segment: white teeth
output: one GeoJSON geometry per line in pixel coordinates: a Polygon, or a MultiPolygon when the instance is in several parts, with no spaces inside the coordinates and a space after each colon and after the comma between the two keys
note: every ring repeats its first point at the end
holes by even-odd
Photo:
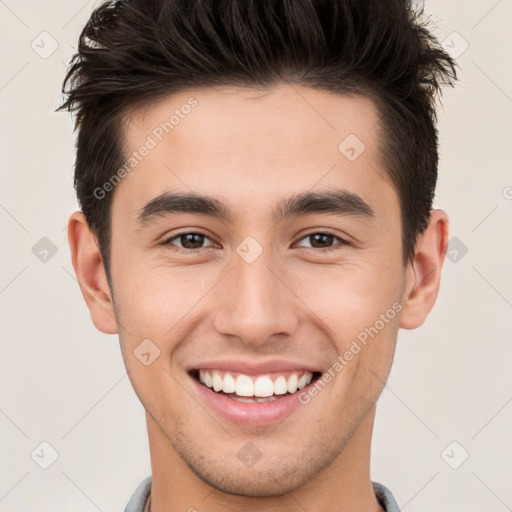
{"type": "Polygon", "coordinates": [[[287,384],[287,389],[289,393],[293,393],[297,391],[297,387],[298,377],[296,373],[295,373],[288,379],[287,384]]]}
{"type": "Polygon", "coordinates": [[[268,397],[274,395],[274,386],[271,379],[267,376],[261,376],[257,378],[257,379],[254,385],[254,395],[258,397],[268,397]]]}
{"type": "MultiPolygon", "coordinates": [[[[201,369],[199,372],[199,381],[216,392],[222,391],[227,394],[231,395],[235,394],[239,397],[259,397],[252,400],[243,400],[241,401],[260,402],[264,402],[276,400],[276,395],[283,395],[287,393],[294,393],[308,385],[313,380],[313,375],[310,371],[305,373],[299,372],[291,373],[288,379],[282,375],[279,376],[273,381],[270,375],[260,375],[257,378],[242,374],[237,374],[236,378],[229,372],[225,372],[217,370],[207,370],[201,369]],[[301,378],[297,377],[302,373],[301,378]]],[[[232,396],[235,400],[237,397],[232,396]]]]}
{"type": "Polygon", "coordinates": [[[220,375],[219,373],[214,371],[213,373],[212,380],[213,389],[217,392],[223,389],[223,379],[220,375]]]}
{"type": "Polygon", "coordinates": [[[298,389],[302,389],[306,384],[306,376],[304,375],[298,379],[297,387],[298,389]]]}
{"type": "Polygon", "coordinates": [[[236,384],[236,394],[239,396],[251,397],[254,396],[254,386],[253,382],[251,378],[242,374],[237,377],[236,384]]]}
{"type": "Polygon", "coordinates": [[[297,387],[298,389],[302,389],[303,388],[311,382],[312,378],[312,374],[308,373],[309,374],[305,374],[298,380],[297,387]]]}
{"type": "Polygon", "coordinates": [[[226,393],[235,393],[236,387],[236,385],[235,380],[231,374],[227,373],[226,373],[224,377],[223,384],[223,392],[226,393]]]}
{"type": "Polygon", "coordinates": [[[285,378],[286,377],[281,376],[279,377],[278,377],[274,383],[274,394],[279,395],[287,393],[287,382],[285,378]]]}

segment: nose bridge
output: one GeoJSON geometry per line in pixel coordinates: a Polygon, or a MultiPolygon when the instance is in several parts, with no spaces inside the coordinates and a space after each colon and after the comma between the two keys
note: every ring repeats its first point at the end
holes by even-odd
{"type": "Polygon", "coordinates": [[[243,256],[235,255],[232,268],[218,297],[218,306],[215,316],[215,323],[218,333],[240,337],[246,344],[257,345],[263,344],[274,334],[291,334],[298,326],[298,308],[294,301],[294,297],[279,278],[278,263],[272,260],[270,250],[264,251],[254,260],[244,258],[242,243],[240,252],[243,256]]]}

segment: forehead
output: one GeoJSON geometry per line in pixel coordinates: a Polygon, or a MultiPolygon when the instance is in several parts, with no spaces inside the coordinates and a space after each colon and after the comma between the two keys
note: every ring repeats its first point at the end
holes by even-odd
{"type": "Polygon", "coordinates": [[[253,216],[269,202],[286,192],[296,193],[342,186],[367,197],[370,202],[384,190],[396,204],[393,189],[382,166],[379,148],[379,117],[373,102],[364,97],[340,95],[298,86],[281,85],[271,89],[259,90],[236,87],[190,89],[132,112],[124,126],[123,133],[126,160],[131,159],[134,165],[114,190],[113,211],[118,207],[128,209],[132,218],[149,199],[169,190],[207,194],[224,199],[235,208],[251,208],[253,216]]]}

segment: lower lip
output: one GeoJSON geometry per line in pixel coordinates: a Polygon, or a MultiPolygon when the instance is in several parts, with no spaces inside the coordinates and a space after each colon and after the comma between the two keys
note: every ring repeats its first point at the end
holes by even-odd
{"type": "Polygon", "coordinates": [[[239,402],[224,395],[216,392],[205,386],[191,376],[192,379],[199,393],[212,410],[222,417],[235,424],[246,426],[262,426],[271,424],[281,422],[297,408],[301,405],[298,398],[300,393],[307,391],[311,383],[297,392],[271,402],[253,403],[239,402]]]}

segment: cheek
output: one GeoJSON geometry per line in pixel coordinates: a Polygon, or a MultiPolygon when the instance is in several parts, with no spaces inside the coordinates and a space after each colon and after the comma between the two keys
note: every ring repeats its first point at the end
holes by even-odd
{"type": "Polygon", "coordinates": [[[118,322],[123,324],[119,334],[123,358],[136,392],[143,404],[156,388],[172,390],[176,384],[171,376],[182,363],[180,350],[176,350],[182,341],[188,339],[191,329],[205,321],[206,316],[216,305],[210,301],[207,292],[220,282],[223,272],[218,275],[211,272],[199,272],[186,267],[172,268],[161,266],[154,268],[142,265],[138,268],[126,269],[120,275],[126,276],[118,285],[114,284],[118,322]],[[149,352],[154,361],[145,367],[142,354],[149,352]]]}
{"type": "Polygon", "coordinates": [[[168,336],[172,337],[171,332],[175,326],[199,305],[207,290],[214,285],[214,276],[204,272],[197,271],[189,267],[152,266],[145,262],[126,262],[126,266],[119,265],[117,270],[120,277],[117,281],[113,275],[115,293],[119,308],[119,314],[127,331],[132,335],[147,337],[162,341],[168,336]]]}
{"type": "MultiPolygon", "coordinates": [[[[392,321],[396,317],[403,278],[400,263],[387,263],[383,261],[369,263],[353,262],[348,261],[336,267],[312,267],[299,273],[301,278],[293,277],[294,290],[325,327],[330,329],[328,334],[341,345],[339,349],[365,329],[378,322],[385,336],[390,328],[396,329],[392,321]],[[381,315],[385,315],[385,327],[381,327],[381,315]]],[[[293,279],[290,273],[289,280],[293,279]]]]}
{"type": "Polygon", "coordinates": [[[338,268],[319,268],[304,274],[297,282],[299,287],[298,295],[305,298],[305,304],[316,314],[308,316],[314,321],[318,318],[318,328],[324,330],[334,346],[338,358],[332,361],[331,366],[332,383],[336,391],[331,398],[337,402],[331,405],[338,407],[341,401],[344,407],[350,407],[351,401],[372,401],[379,393],[391,367],[397,337],[401,307],[400,294],[402,280],[400,260],[391,264],[382,260],[371,264],[348,263],[338,268]]]}

